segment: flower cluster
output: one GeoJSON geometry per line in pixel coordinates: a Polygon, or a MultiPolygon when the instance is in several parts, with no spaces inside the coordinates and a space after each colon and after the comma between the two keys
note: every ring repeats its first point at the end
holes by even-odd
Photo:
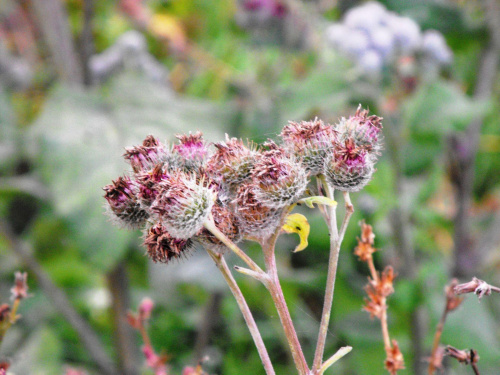
{"type": "Polygon", "coordinates": [[[349,10],[345,15],[342,22],[332,24],[326,29],[325,36],[328,43],[354,61],[364,73],[379,73],[386,66],[403,57],[422,56],[426,63],[436,66],[441,66],[451,63],[453,55],[441,33],[435,30],[421,31],[419,25],[410,18],[400,16],[393,12],[388,11],[384,6],[377,2],[371,1],[349,10]]]}
{"type": "Polygon", "coordinates": [[[380,146],[381,117],[367,115],[368,111],[359,107],[353,116],[343,118],[335,125],[326,124],[319,120],[292,122],[285,126],[280,134],[282,142],[278,144],[270,140],[259,146],[226,136],[226,141],[208,145],[200,132],[177,136],[179,143],[172,146],[164,144],[152,136],[148,136],[141,145],[127,148],[124,157],[131,167],[130,173],[115,180],[104,188],[109,213],[115,222],[128,228],[142,228],[144,232],[144,245],[150,258],[156,262],[166,262],[183,257],[196,242],[219,252],[224,248],[219,238],[204,227],[207,222],[213,222],[218,230],[234,243],[243,238],[261,240],[273,234],[282,223],[284,214],[289,206],[293,205],[303,197],[311,177],[324,174],[333,188],[343,191],[358,191],[371,179],[380,146]]]}

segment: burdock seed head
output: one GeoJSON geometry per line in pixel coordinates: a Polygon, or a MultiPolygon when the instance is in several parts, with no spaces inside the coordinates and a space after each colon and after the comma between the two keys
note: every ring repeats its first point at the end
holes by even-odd
{"type": "Polygon", "coordinates": [[[160,183],[160,189],[156,199],[151,206],[151,210],[159,215],[160,219],[171,236],[180,239],[188,239],[196,235],[201,229],[211,210],[215,200],[216,196],[213,186],[209,186],[208,182],[204,180],[197,181],[196,176],[179,172],[171,175],[168,179],[160,183]]]}
{"type": "Polygon", "coordinates": [[[354,115],[346,119],[342,118],[339,124],[337,124],[336,128],[338,132],[340,142],[343,142],[348,139],[352,139],[356,146],[364,149],[373,154],[377,154],[380,149],[381,136],[380,133],[382,129],[382,118],[375,115],[368,116],[369,111],[363,108],[359,105],[354,115]]]}
{"type": "Polygon", "coordinates": [[[157,223],[145,229],[144,240],[144,245],[147,250],[147,255],[155,262],[167,263],[171,260],[180,258],[188,253],[188,252],[192,247],[192,241],[189,239],[179,239],[172,237],[161,223],[157,223]]]}
{"type": "Polygon", "coordinates": [[[322,120],[316,118],[311,121],[294,122],[290,121],[283,129],[280,135],[283,140],[284,146],[286,148],[296,155],[306,169],[306,171],[312,175],[317,175],[323,172],[325,160],[336,139],[336,130],[330,125],[325,125],[322,120]]]}
{"type": "Polygon", "coordinates": [[[240,231],[243,237],[250,238],[265,239],[275,232],[280,222],[282,210],[275,209],[264,205],[256,198],[255,187],[253,183],[249,182],[239,187],[235,201],[235,214],[240,225],[240,231]]]}
{"type": "Polygon", "coordinates": [[[250,147],[245,146],[242,141],[235,138],[229,138],[226,133],[226,141],[214,144],[216,149],[214,154],[210,158],[207,163],[207,170],[214,178],[229,188],[237,186],[250,178],[255,162],[256,152],[250,147]]]}
{"type": "Polygon", "coordinates": [[[115,222],[125,227],[134,229],[140,227],[145,223],[149,216],[148,212],[140,205],[137,195],[138,191],[138,186],[127,177],[120,177],[116,180],[113,183],[104,187],[105,194],[104,196],[107,201],[109,209],[108,211],[115,222]]]}
{"type": "Polygon", "coordinates": [[[381,118],[377,116],[368,116],[368,110],[364,110],[359,106],[354,116],[350,116],[348,119],[342,118],[339,124],[336,125],[337,135],[337,140],[329,155],[326,160],[324,172],[330,184],[335,188],[342,191],[353,192],[361,190],[370,180],[375,169],[375,165],[380,147],[381,138],[380,134],[382,127],[381,118]]]}
{"type": "Polygon", "coordinates": [[[325,174],[328,181],[331,186],[341,191],[354,192],[361,190],[370,180],[374,171],[375,159],[363,148],[357,147],[352,139],[346,139],[343,143],[339,143],[335,149],[327,159],[325,165],[325,174]]]}
{"type": "Polygon", "coordinates": [[[168,151],[164,145],[151,135],[148,135],[141,145],[127,148],[124,156],[126,160],[128,160],[134,172],[137,173],[141,171],[152,169],[156,163],[168,160],[169,156],[168,151]]]}
{"type": "Polygon", "coordinates": [[[298,161],[294,156],[289,154],[282,148],[273,143],[268,142],[265,146],[269,149],[262,152],[260,156],[257,160],[252,175],[252,181],[255,198],[262,205],[275,209],[279,209],[294,203],[301,197],[305,190],[308,182],[307,174],[304,167],[298,161]]]}

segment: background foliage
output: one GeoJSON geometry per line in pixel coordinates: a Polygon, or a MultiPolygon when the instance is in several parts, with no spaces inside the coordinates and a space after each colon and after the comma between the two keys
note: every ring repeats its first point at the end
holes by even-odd
{"type": "MultiPolygon", "coordinates": [[[[156,303],[150,329],[154,347],[168,352],[173,374],[208,354],[204,367],[212,374],[264,374],[246,326],[225,284],[204,252],[196,251],[187,260],[166,266],[151,264],[140,245],[140,234],[114,228],[103,214],[102,186],[127,169],[120,156],[124,147],[139,143],[148,133],[171,141],[177,133],[201,130],[209,141],[221,140],[225,134],[262,141],[277,134],[286,121],[318,117],[331,122],[353,113],[359,102],[385,118],[385,148],[372,183],[353,197],[356,211],[342,248],[327,354],[346,344],[355,349],[330,370],[330,374],[382,374],[384,354],[378,325],[362,309],[367,270],[351,255],[360,231],[356,223],[363,219],[375,227],[378,265],[392,264],[399,274],[389,303],[390,329],[405,353],[408,374],[423,374],[434,330],[444,305],[443,288],[453,275],[465,281],[473,275],[500,285],[500,210],[500,118],[498,73],[494,67],[491,91],[477,96],[482,61],[494,38],[480,1],[381,1],[388,9],[414,18],[422,28],[441,30],[454,53],[453,65],[432,81],[421,81],[415,91],[396,99],[396,109],[389,106],[397,92],[395,84],[367,79],[354,69],[351,63],[326,46],[321,35],[328,22],[335,21],[359,1],[283,1],[293,10],[289,26],[255,33],[237,23],[240,6],[232,0],[132,1],[4,1],[0,6],[0,55],[14,59],[21,73],[0,69],[0,218],[14,233],[0,232],[0,297],[7,301],[15,269],[28,270],[31,296],[21,307],[22,320],[10,330],[0,349],[0,356],[11,359],[13,374],[60,374],[69,365],[86,369],[91,374],[100,372],[82,342],[38,278],[24,255],[15,250],[20,240],[29,246],[31,256],[92,327],[122,373],[147,374],[140,352],[140,338],[123,327],[123,314],[149,295],[156,303]],[[159,66],[143,68],[137,53],[125,54],[122,63],[99,83],[88,79],[86,66],[91,55],[109,49],[127,30],[138,29],[146,39],[145,51],[159,66]],[[476,149],[470,149],[475,159],[471,192],[464,191],[463,167],[456,153],[466,143],[475,120],[481,125],[476,149]],[[53,49],[54,41],[63,50],[63,40],[69,41],[78,75],[68,73],[69,60],[53,49]],[[144,27],[126,4],[139,3],[156,21],[144,27]],[[460,219],[466,220],[466,258],[456,255],[465,240],[455,233],[460,219]],[[63,13],[41,18],[44,7],[59,6],[63,13]],[[301,29],[302,43],[286,43],[288,34],[301,29]],[[51,24],[67,25],[55,36],[49,33],[51,24]]],[[[321,310],[328,255],[328,233],[320,217],[306,210],[312,229],[307,250],[292,255],[297,239],[289,235],[279,240],[279,255],[283,288],[307,357],[312,359],[321,310]]],[[[441,341],[459,348],[475,348],[480,354],[479,368],[486,374],[496,373],[500,367],[500,301],[493,296],[479,304],[471,296],[449,318],[441,341]]],[[[264,336],[279,375],[295,372],[271,300],[255,281],[236,275],[264,336]]],[[[449,361],[444,372],[448,374],[464,374],[471,370],[449,361]]],[[[248,245],[248,251],[260,260],[257,250],[248,245]]]]}

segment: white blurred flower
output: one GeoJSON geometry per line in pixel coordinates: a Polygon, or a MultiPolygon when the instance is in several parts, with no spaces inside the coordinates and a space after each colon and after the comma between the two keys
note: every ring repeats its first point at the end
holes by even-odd
{"type": "Polygon", "coordinates": [[[429,57],[436,61],[440,64],[447,64],[451,63],[453,55],[450,49],[447,45],[445,39],[441,33],[435,30],[429,30],[424,33],[422,41],[422,49],[425,54],[429,57]]]}

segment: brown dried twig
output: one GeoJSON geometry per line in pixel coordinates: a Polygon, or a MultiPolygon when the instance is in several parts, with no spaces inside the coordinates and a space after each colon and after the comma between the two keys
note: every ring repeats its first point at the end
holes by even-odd
{"type": "Polygon", "coordinates": [[[458,279],[454,279],[445,287],[446,302],[444,310],[439,322],[436,328],[431,355],[429,359],[429,364],[428,371],[429,375],[433,375],[436,369],[442,369],[442,361],[444,354],[444,348],[439,345],[445,322],[449,312],[453,311],[459,307],[463,300],[463,298],[457,296],[454,291],[456,286],[458,285],[458,279]]]}
{"type": "Polygon", "coordinates": [[[387,319],[387,297],[394,292],[393,283],[395,275],[392,267],[387,266],[381,275],[375,268],[372,255],[376,250],[373,246],[375,237],[371,226],[362,222],[361,225],[362,232],[361,239],[358,239],[358,245],[354,252],[358,257],[360,261],[366,262],[370,270],[371,276],[365,288],[369,298],[365,300],[364,310],[370,313],[371,318],[377,317],[381,323],[382,332],[386,354],[385,367],[391,375],[395,375],[398,370],[404,369],[404,359],[396,340],[391,340],[389,334],[387,319]]]}

